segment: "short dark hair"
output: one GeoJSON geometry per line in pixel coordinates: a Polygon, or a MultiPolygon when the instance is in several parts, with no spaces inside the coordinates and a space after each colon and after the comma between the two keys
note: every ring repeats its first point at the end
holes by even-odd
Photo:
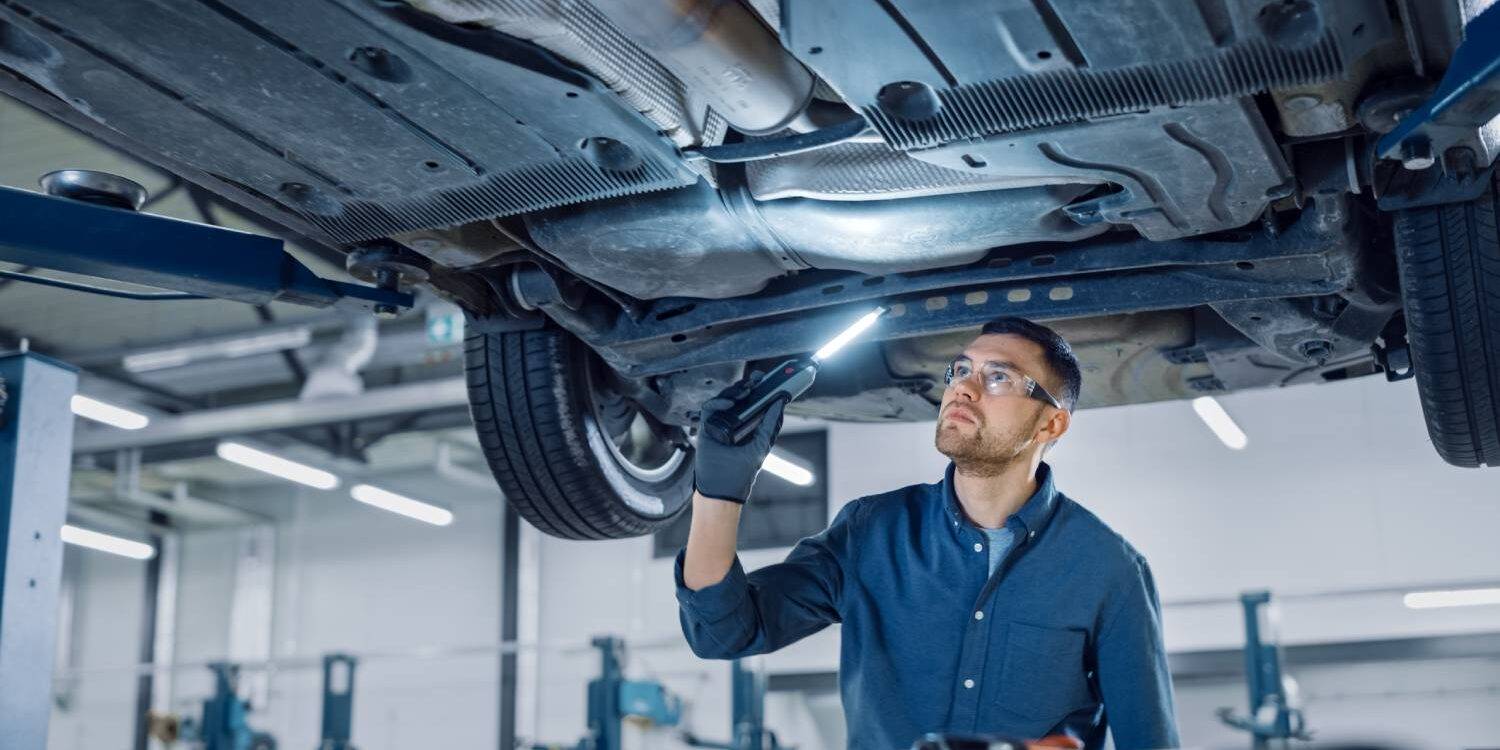
{"type": "Polygon", "coordinates": [[[1079,363],[1069,343],[1053,329],[1021,317],[1006,316],[992,320],[983,326],[980,335],[1000,334],[1017,336],[1035,343],[1042,349],[1045,363],[1062,384],[1062,392],[1055,395],[1070,412],[1078,402],[1081,391],[1082,379],[1079,363]]]}

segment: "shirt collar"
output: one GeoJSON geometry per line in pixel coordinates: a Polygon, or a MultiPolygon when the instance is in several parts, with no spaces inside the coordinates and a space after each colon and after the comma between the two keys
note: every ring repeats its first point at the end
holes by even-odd
{"type": "MultiPolygon", "coordinates": [[[[1035,477],[1037,484],[1036,490],[1011,518],[1017,518],[1028,531],[1035,532],[1040,531],[1049,521],[1058,502],[1059,495],[1054,486],[1053,473],[1049,465],[1044,461],[1039,464],[1035,477]]],[[[955,468],[954,464],[950,462],[945,472],[941,487],[946,512],[955,526],[962,524],[972,525],[964,513],[955,493],[953,480],[955,468]]]]}

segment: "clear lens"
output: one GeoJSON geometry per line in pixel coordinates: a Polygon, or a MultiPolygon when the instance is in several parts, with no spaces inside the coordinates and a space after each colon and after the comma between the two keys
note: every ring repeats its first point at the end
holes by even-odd
{"type": "MultiPolygon", "coordinates": [[[[988,364],[982,370],[982,381],[986,392],[994,396],[1011,395],[1028,395],[1030,390],[1031,379],[1006,368],[988,364]]],[[[969,379],[973,374],[972,366],[965,359],[950,363],[945,373],[945,385],[951,389],[955,383],[969,379]]]]}

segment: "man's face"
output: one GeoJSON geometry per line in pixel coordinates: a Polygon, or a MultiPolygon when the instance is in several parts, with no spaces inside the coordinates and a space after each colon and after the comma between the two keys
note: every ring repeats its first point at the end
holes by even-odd
{"type": "MultiPolygon", "coordinates": [[[[936,449],[964,468],[986,467],[997,470],[1025,455],[1041,441],[1052,441],[1061,434],[1056,416],[1059,410],[1035,399],[1017,395],[993,395],[987,392],[982,381],[985,368],[998,366],[1035,379],[1054,395],[1061,391],[1045,364],[1042,348],[1036,343],[1015,335],[991,334],[977,337],[959,356],[967,359],[973,377],[955,381],[943,394],[936,430],[936,449]]],[[[1067,418],[1063,412],[1060,428],[1065,431],[1067,418]]]]}

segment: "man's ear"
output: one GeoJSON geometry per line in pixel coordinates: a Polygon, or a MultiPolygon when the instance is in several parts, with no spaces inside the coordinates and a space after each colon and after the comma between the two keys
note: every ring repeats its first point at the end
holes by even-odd
{"type": "Polygon", "coordinates": [[[1040,426],[1036,438],[1039,443],[1051,443],[1061,438],[1067,431],[1071,424],[1071,413],[1064,409],[1052,409],[1050,415],[1040,426]]]}

